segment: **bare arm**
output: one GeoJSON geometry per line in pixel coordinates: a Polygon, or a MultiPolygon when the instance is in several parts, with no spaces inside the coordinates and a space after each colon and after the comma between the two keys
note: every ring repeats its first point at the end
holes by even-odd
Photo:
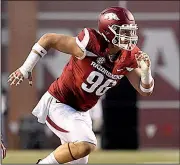
{"type": "Polygon", "coordinates": [[[152,94],[154,86],[154,79],[152,78],[151,71],[151,62],[149,56],[145,53],[141,51],[139,51],[135,56],[137,64],[138,64],[138,68],[135,69],[130,72],[126,75],[128,79],[134,88],[143,96],[150,96],[152,94]]]}
{"type": "Polygon", "coordinates": [[[151,95],[153,91],[149,92],[143,92],[140,88],[140,82],[142,86],[147,89],[151,87],[153,85],[152,83],[154,82],[152,82],[149,84],[143,84],[141,81],[141,69],[139,68],[138,68],[134,69],[134,70],[130,72],[126,75],[128,79],[134,88],[143,96],[149,96],[151,95]]]}
{"type": "Polygon", "coordinates": [[[11,74],[10,75],[8,81],[9,83],[10,81],[10,85],[19,85],[24,79],[25,78],[29,80],[29,84],[32,85],[32,71],[39,59],[48,53],[46,52],[51,48],[53,48],[60,51],[64,53],[70,54],[78,58],[78,59],[82,59],[85,55],[85,52],[80,47],[76,42],[76,38],[74,37],[61,34],[52,33],[48,33],[44,35],[39,39],[39,40],[32,48],[32,50],[25,61],[22,66],[11,74]]]}
{"type": "Polygon", "coordinates": [[[61,34],[52,33],[48,33],[44,35],[39,39],[38,44],[42,46],[42,47],[48,51],[51,48],[53,48],[64,53],[70,54],[75,56],[79,58],[83,57],[84,56],[84,52],[81,49],[77,44],[76,42],[76,38],[74,37],[61,34]]]}

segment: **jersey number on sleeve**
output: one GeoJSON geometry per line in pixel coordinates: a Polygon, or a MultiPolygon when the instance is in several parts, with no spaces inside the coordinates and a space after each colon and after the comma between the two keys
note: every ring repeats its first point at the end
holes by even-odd
{"type": "Polygon", "coordinates": [[[96,92],[95,92],[97,96],[101,96],[102,95],[110,88],[116,85],[117,83],[116,81],[111,79],[107,79],[104,83],[102,83],[104,79],[104,78],[103,74],[100,73],[96,71],[92,71],[89,75],[86,80],[88,84],[84,83],[83,82],[81,86],[82,88],[82,89],[89,93],[91,93],[95,91],[96,89],[96,92]]]}

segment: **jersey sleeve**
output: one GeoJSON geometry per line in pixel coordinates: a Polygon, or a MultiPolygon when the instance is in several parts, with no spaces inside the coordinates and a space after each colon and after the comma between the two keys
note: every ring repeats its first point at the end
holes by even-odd
{"type": "Polygon", "coordinates": [[[84,28],[76,37],[76,42],[78,46],[79,46],[84,53],[84,55],[81,59],[85,58],[86,56],[90,57],[94,57],[98,56],[98,52],[100,52],[97,48],[99,44],[96,34],[94,30],[90,28],[84,28]]]}
{"type": "Polygon", "coordinates": [[[79,32],[79,33],[76,37],[76,42],[77,44],[81,49],[84,53],[84,56],[80,58],[77,59],[81,59],[85,58],[85,57],[87,53],[87,49],[89,45],[90,39],[90,34],[88,29],[86,28],[83,29],[83,30],[79,32]]]}

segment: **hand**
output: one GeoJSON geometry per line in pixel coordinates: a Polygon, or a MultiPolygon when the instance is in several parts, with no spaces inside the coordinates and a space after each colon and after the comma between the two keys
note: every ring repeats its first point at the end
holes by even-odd
{"type": "Polygon", "coordinates": [[[2,158],[4,159],[6,156],[6,149],[1,139],[1,148],[2,158]]]}
{"type": "MultiPolygon", "coordinates": [[[[21,73],[19,69],[18,69],[11,74],[10,75],[8,78],[8,82],[10,82],[10,85],[16,85],[16,86],[22,83],[24,79],[24,77],[22,73],[21,73]]],[[[29,85],[33,86],[32,85],[32,76],[31,72],[28,72],[28,75],[29,85]]]]}
{"type": "Polygon", "coordinates": [[[139,69],[140,68],[144,70],[148,70],[150,68],[151,64],[151,62],[149,56],[145,53],[141,51],[139,51],[135,56],[139,69]]]}

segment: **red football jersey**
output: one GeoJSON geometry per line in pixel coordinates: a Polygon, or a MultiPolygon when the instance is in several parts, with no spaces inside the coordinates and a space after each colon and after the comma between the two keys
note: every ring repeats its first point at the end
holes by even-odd
{"type": "Polygon", "coordinates": [[[60,77],[51,84],[48,91],[56,98],[61,102],[66,104],[74,108],[79,111],[86,111],[92,108],[97,102],[100,97],[109,89],[115,86],[119,83],[120,79],[130,71],[137,67],[137,64],[135,59],[135,55],[139,50],[138,46],[132,50],[134,51],[128,51],[122,50],[120,56],[112,63],[108,57],[108,43],[101,34],[99,34],[96,30],[89,28],[85,28],[80,32],[76,38],[76,42],[79,46],[84,52],[84,56],[83,59],[79,59],[73,56],[71,56],[70,60],[65,67],[60,77]]]}

